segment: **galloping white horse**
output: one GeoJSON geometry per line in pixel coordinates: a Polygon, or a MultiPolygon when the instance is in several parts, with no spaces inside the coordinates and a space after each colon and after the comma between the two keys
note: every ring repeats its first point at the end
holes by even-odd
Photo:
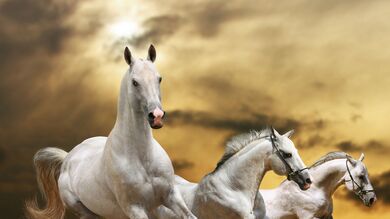
{"type": "Polygon", "coordinates": [[[352,191],[358,195],[365,205],[369,207],[376,201],[376,197],[369,179],[367,169],[363,162],[364,154],[361,154],[359,160],[355,160],[350,156],[343,152],[331,152],[324,156],[309,168],[309,172],[313,178],[313,183],[310,189],[301,192],[294,183],[285,181],[280,186],[275,189],[269,190],[260,190],[266,205],[267,218],[281,218],[285,219],[290,218],[332,218],[332,213],[333,209],[332,198],[333,193],[344,183],[348,190],[352,191]]]}
{"type": "Polygon", "coordinates": [[[178,216],[182,218],[195,218],[186,206],[179,191],[174,185],[174,173],[171,161],[164,150],[157,141],[153,138],[151,128],[161,128],[164,114],[161,107],[160,88],[161,78],[153,63],[156,57],[156,50],[151,44],[146,60],[133,58],[127,46],[123,55],[129,67],[122,80],[118,105],[117,121],[108,137],[96,137],[85,140],[68,153],[60,149],[54,148],[48,148],[42,149],[35,154],[34,161],[39,185],[47,200],[47,207],[40,210],[35,202],[27,202],[27,212],[31,218],[41,218],[59,219],[64,217],[65,207],[70,209],[83,219],[89,219],[103,217],[113,219],[146,219],[150,217],[150,212],[162,204],[170,209],[178,216]]]}
{"type": "MultiPolygon", "coordinates": [[[[199,184],[189,182],[176,175],[176,182],[180,190],[187,205],[197,217],[202,219],[231,218],[241,218],[246,219],[263,218],[265,211],[253,211],[262,207],[253,205],[258,203],[262,203],[262,198],[258,190],[260,184],[266,172],[271,170],[280,175],[286,175],[290,178],[294,179],[301,189],[309,189],[311,181],[310,176],[293,143],[289,138],[293,132],[291,131],[283,135],[279,135],[274,129],[257,132],[253,132],[235,137],[226,144],[225,153],[217,165],[216,169],[201,180],[199,184]],[[260,200],[255,202],[255,198],[260,200]]],[[[158,218],[163,219],[176,218],[166,207],[160,207],[157,211],[158,218]]]]}

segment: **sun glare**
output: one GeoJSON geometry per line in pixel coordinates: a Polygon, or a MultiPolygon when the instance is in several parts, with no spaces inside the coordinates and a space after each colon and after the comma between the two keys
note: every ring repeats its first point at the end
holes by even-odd
{"type": "Polygon", "coordinates": [[[109,32],[118,37],[130,37],[136,35],[137,33],[140,29],[139,25],[135,22],[127,21],[119,21],[109,26],[109,32]]]}

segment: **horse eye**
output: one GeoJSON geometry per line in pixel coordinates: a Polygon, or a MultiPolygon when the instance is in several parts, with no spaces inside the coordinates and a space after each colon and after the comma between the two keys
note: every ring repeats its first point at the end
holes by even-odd
{"type": "Polygon", "coordinates": [[[360,180],[364,180],[364,175],[360,175],[359,178],[360,180]]]}
{"type": "Polygon", "coordinates": [[[162,79],[160,76],[158,80],[159,80],[159,83],[161,83],[162,79]]]}
{"type": "Polygon", "coordinates": [[[139,85],[137,81],[133,80],[132,83],[136,88],[138,85],[139,85]]]}
{"type": "Polygon", "coordinates": [[[287,158],[291,158],[292,156],[292,154],[290,153],[284,153],[284,157],[287,158]]]}

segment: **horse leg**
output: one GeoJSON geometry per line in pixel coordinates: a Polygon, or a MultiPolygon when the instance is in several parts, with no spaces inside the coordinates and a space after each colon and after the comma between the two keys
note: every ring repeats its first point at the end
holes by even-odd
{"type": "Polygon", "coordinates": [[[299,211],[301,212],[297,212],[297,217],[300,218],[306,218],[319,219],[323,219],[321,218],[320,218],[314,215],[314,213],[307,211],[299,211]]]}
{"type": "Polygon", "coordinates": [[[247,218],[246,216],[246,219],[256,219],[256,216],[254,214],[250,214],[247,218]]]}
{"type": "Polygon", "coordinates": [[[94,213],[87,208],[77,197],[70,192],[68,191],[63,191],[62,194],[62,198],[65,203],[66,207],[74,213],[81,219],[97,219],[100,217],[94,213]]]}
{"type": "Polygon", "coordinates": [[[196,219],[196,218],[188,208],[183,199],[181,195],[176,186],[173,186],[172,190],[170,191],[168,195],[165,199],[164,202],[164,206],[165,206],[170,209],[178,216],[181,218],[196,219]]]}
{"type": "Polygon", "coordinates": [[[125,212],[126,216],[130,218],[131,219],[149,219],[149,217],[147,213],[144,208],[138,205],[130,205],[125,208],[125,212]]]}
{"type": "Polygon", "coordinates": [[[262,196],[258,190],[256,197],[255,198],[253,210],[253,214],[254,214],[256,219],[261,219],[265,218],[266,212],[266,210],[264,200],[262,196]]]}
{"type": "Polygon", "coordinates": [[[99,217],[99,216],[95,214],[86,207],[79,201],[76,203],[72,205],[74,206],[71,206],[71,210],[75,212],[80,218],[81,219],[98,219],[99,217]]]}

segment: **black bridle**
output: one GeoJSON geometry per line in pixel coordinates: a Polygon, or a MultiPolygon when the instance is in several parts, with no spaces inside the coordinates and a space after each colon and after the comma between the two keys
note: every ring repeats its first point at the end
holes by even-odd
{"type": "Polygon", "coordinates": [[[350,180],[344,180],[347,181],[352,181],[352,187],[353,191],[359,198],[363,200],[363,195],[364,195],[371,192],[376,192],[373,189],[369,190],[364,190],[364,188],[363,186],[358,184],[354,179],[350,171],[348,164],[348,158],[346,161],[346,165],[347,171],[350,177],[350,180]],[[355,185],[358,189],[358,191],[355,190],[355,185]]]}
{"type": "Polygon", "coordinates": [[[282,152],[275,143],[276,137],[273,127],[270,127],[271,131],[270,139],[271,139],[272,146],[275,151],[277,155],[284,164],[287,169],[289,173],[288,172],[287,179],[290,180],[291,180],[291,177],[293,177],[297,175],[301,172],[309,168],[306,167],[295,171],[293,169],[285,159],[282,152]]]}

